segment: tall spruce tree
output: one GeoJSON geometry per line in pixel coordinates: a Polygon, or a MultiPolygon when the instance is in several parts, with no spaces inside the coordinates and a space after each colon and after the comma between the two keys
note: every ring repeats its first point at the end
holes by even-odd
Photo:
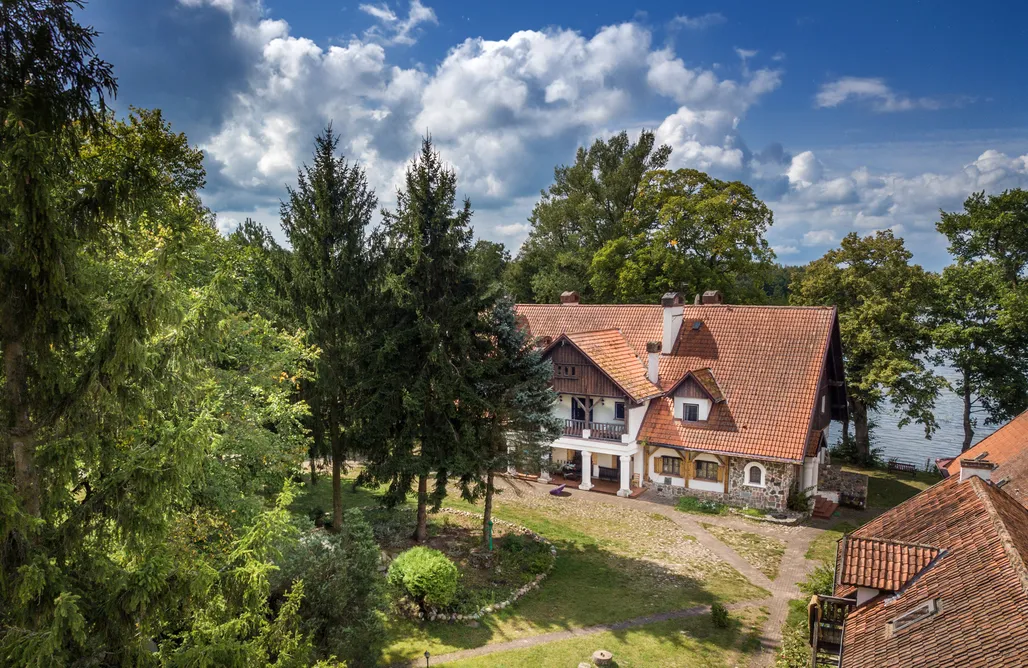
{"type": "Polygon", "coordinates": [[[288,199],[281,207],[282,225],[293,250],[289,256],[289,291],[296,311],[321,353],[317,366],[317,380],[303,390],[311,405],[316,448],[322,434],[327,434],[332,458],[333,526],[339,531],[343,520],[341,477],[345,457],[352,452],[367,418],[367,388],[373,375],[366,372],[370,353],[369,309],[373,306],[371,292],[376,280],[377,255],[375,235],[367,233],[377,202],[361,167],[335,155],[338,139],[329,127],[315,139],[314,164],[299,170],[297,188],[288,190],[288,199]]]}
{"type": "Polygon", "coordinates": [[[489,346],[482,333],[483,289],[474,281],[471,267],[472,211],[468,199],[455,208],[457,182],[455,172],[443,166],[429,138],[424,139],[421,152],[407,170],[404,188],[398,192],[396,210],[383,212],[387,242],[387,267],[381,315],[383,322],[377,374],[380,435],[369,450],[361,481],[387,483],[386,504],[401,503],[416,486],[418,510],[415,540],[424,541],[427,536],[427,513],[430,504],[437,507],[445,496],[447,481],[453,476],[464,476],[475,469],[479,444],[476,429],[483,406],[472,381],[489,346]],[[429,477],[434,477],[433,490],[429,492],[429,477]]]}
{"type": "Polygon", "coordinates": [[[518,325],[514,304],[504,297],[494,306],[489,315],[491,349],[476,385],[485,407],[480,423],[481,459],[474,485],[464,493],[466,497],[484,496],[483,543],[487,540],[489,526],[491,522],[496,473],[511,467],[536,466],[549,450],[552,442],[561,433],[562,421],[551,411],[558,395],[551,388],[553,368],[524,328],[518,325]]]}

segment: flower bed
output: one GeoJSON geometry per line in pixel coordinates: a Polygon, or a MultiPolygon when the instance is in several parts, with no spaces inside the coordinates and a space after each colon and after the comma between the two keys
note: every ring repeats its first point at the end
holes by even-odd
{"type": "MultiPolygon", "coordinates": [[[[397,607],[401,614],[418,619],[454,623],[475,621],[513,605],[519,598],[538,588],[553,569],[556,559],[556,548],[543,537],[524,527],[494,518],[494,552],[486,552],[477,547],[469,548],[467,538],[461,543],[452,537],[459,530],[466,529],[463,522],[469,519],[477,521],[472,525],[476,530],[482,519],[481,514],[444,507],[441,512],[457,519],[460,524],[454,525],[444,519],[442,527],[435,526],[437,534],[426,543],[446,553],[458,563],[461,573],[462,587],[456,601],[445,610],[429,608],[422,610],[398,600],[397,607]],[[501,600],[494,600],[485,605],[480,605],[482,597],[494,595],[498,590],[503,592],[501,600]],[[544,550],[538,550],[534,545],[543,546],[544,550]],[[500,573],[505,566],[508,570],[500,573]]],[[[477,541],[477,535],[472,534],[470,540],[477,541]]]]}

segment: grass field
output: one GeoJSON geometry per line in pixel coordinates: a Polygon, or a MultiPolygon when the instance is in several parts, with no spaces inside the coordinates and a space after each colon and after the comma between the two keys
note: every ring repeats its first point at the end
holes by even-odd
{"type": "Polygon", "coordinates": [[[697,668],[744,665],[747,657],[760,650],[759,631],[767,613],[764,609],[752,607],[732,613],[732,626],[727,629],[713,628],[709,615],[657,623],[617,632],[611,632],[554,642],[531,648],[514,650],[446,664],[458,668],[511,668],[529,666],[547,668],[562,668],[589,661],[592,653],[601,648],[612,652],[617,668],[637,668],[659,666],[669,668],[697,668]]]}
{"type": "Polygon", "coordinates": [[[827,560],[834,561],[836,554],[836,549],[838,541],[843,535],[852,531],[857,527],[847,521],[838,522],[820,535],[811,543],[805,556],[809,560],[819,561],[818,562],[827,560]]]}
{"type": "MultiPolygon", "coordinates": [[[[770,593],[749,583],[740,573],[718,560],[666,518],[603,503],[585,504],[533,494],[502,494],[495,501],[495,516],[532,529],[549,539],[558,549],[557,565],[542,587],[519,600],[516,605],[481,620],[477,628],[465,624],[417,623],[401,619],[389,619],[384,662],[401,662],[422,656],[426,650],[435,655],[548,632],[594,625],[721,601],[727,603],[766,598],[770,593]]],[[[293,506],[294,513],[306,515],[313,509],[331,509],[331,484],[323,478],[315,488],[302,491],[293,506]]],[[[347,507],[377,505],[381,490],[352,490],[352,480],[344,481],[343,500],[347,507]]],[[[446,505],[474,511],[480,508],[457,499],[446,505]]]]}
{"type": "Polygon", "coordinates": [[[869,508],[892,508],[941,480],[939,476],[931,473],[919,472],[912,474],[906,473],[890,472],[883,469],[867,469],[847,465],[842,468],[846,470],[869,475],[868,499],[867,504],[869,508]]]}
{"type": "Polygon", "coordinates": [[[703,527],[716,538],[730,547],[750,564],[759,570],[771,580],[776,578],[786,546],[782,541],[735,529],[706,523],[701,523],[703,527]]]}

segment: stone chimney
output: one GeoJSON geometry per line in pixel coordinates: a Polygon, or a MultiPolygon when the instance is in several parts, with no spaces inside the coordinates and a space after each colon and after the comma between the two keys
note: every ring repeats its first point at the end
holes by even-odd
{"type": "Polygon", "coordinates": [[[578,305],[580,302],[580,297],[578,293],[574,291],[564,291],[560,296],[560,301],[562,305],[578,305]]]}
{"type": "Polygon", "coordinates": [[[960,459],[960,482],[964,482],[972,477],[978,477],[986,481],[991,481],[992,472],[998,465],[983,459],[960,459]]]}
{"type": "Polygon", "coordinates": [[[681,327],[684,307],[681,295],[676,292],[668,292],[661,298],[661,304],[663,308],[662,354],[670,354],[678,337],[679,331],[681,327]]]}
{"type": "Polygon", "coordinates": [[[701,299],[702,304],[706,305],[713,304],[722,304],[724,300],[721,292],[716,290],[710,290],[703,293],[701,299]]]}
{"type": "Polygon", "coordinates": [[[658,341],[647,342],[647,352],[648,356],[647,363],[647,377],[654,385],[658,385],[659,377],[659,358],[662,347],[662,343],[658,341]]]}

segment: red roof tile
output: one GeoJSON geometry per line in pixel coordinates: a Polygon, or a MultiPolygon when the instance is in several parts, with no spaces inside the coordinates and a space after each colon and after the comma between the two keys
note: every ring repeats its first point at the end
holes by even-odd
{"type": "MultiPolygon", "coordinates": [[[[846,619],[841,664],[843,668],[885,668],[913,666],[943,668],[1028,665],[1028,568],[1024,565],[1028,552],[1028,510],[995,486],[975,477],[961,483],[956,475],[942,481],[851,533],[848,539],[933,546],[944,551],[929,568],[924,568],[896,595],[877,598],[851,611],[846,619]],[[940,612],[916,624],[889,634],[887,623],[931,600],[939,600],[940,612]]],[[[853,589],[842,583],[836,589],[837,595],[853,589]]],[[[885,559],[895,560],[896,553],[885,550],[885,559]]]]}
{"type": "Polygon", "coordinates": [[[661,390],[648,379],[646,368],[632,350],[620,332],[616,328],[602,331],[575,333],[564,335],[600,369],[610,377],[629,397],[638,402],[661,394],[661,390]]]}
{"type": "Polygon", "coordinates": [[[934,547],[903,543],[873,538],[845,537],[840,544],[839,574],[836,581],[841,584],[890,591],[898,591],[940,554],[941,550],[934,547]]]}
{"type": "MultiPolygon", "coordinates": [[[[700,376],[707,372],[725,401],[715,404],[706,423],[686,423],[673,417],[673,402],[669,397],[652,400],[639,435],[639,440],[719,453],[736,454],[797,462],[802,461],[809,436],[818,386],[836,319],[835,308],[823,307],[734,306],[736,305],[684,305],[679,337],[669,354],[661,354],[658,386],[665,391],[675,385],[690,371],[700,376]],[[698,329],[691,326],[697,321],[703,323],[698,329]]],[[[533,336],[555,338],[565,334],[617,329],[640,360],[646,359],[646,342],[662,341],[663,309],[658,305],[517,305],[517,312],[533,336]]]]}
{"type": "Polygon", "coordinates": [[[950,475],[959,475],[961,467],[960,459],[985,459],[998,465],[992,474],[992,482],[1004,481],[1003,490],[1015,498],[1023,505],[1028,506],[1028,411],[1025,411],[971,448],[945,465],[946,472],[950,475]]]}

